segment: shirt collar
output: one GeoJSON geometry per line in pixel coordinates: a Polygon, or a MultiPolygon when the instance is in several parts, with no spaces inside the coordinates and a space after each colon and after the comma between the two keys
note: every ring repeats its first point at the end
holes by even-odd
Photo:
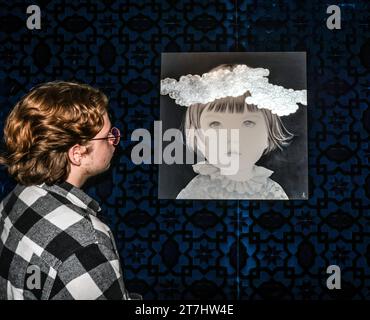
{"type": "Polygon", "coordinates": [[[48,191],[56,193],[66,198],[71,202],[77,206],[81,208],[89,211],[95,216],[101,209],[97,201],[93,199],[82,190],[83,189],[78,188],[66,181],[60,183],[56,183],[50,186],[44,183],[38,186],[48,191]]]}
{"type": "Polygon", "coordinates": [[[220,169],[211,164],[206,161],[202,161],[204,162],[199,162],[193,165],[193,170],[201,175],[209,176],[211,180],[217,180],[223,188],[230,192],[236,192],[240,194],[247,193],[251,194],[256,193],[261,191],[262,187],[266,184],[267,180],[272,174],[274,171],[268,169],[261,166],[253,165],[252,176],[248,180],[242,181],[237,181],[231,180],[228,176],[220,174],[220,169]]]}

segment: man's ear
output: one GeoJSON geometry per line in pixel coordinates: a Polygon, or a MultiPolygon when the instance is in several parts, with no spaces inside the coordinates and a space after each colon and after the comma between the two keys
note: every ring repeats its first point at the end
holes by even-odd
{"type": "Polygon", "coordinates": [[[75,166],[80,166],[83,157],[87,152],[87,148],[86,146],[82,146],[78,144],[77,144],[73,146],[68,150],[68,157],[72,164],[77,165],[75,166]]]}

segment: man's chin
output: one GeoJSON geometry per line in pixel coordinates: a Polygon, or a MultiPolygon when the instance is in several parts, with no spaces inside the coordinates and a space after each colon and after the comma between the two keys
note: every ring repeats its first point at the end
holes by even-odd
{"type": "Polygon", "coordinates": [[[111,163],[108,163],[105,168],[101,169],[98,174],[101,174],[107,171],[107,169],[108,171],[111,165],[111,163]]]}
{"type": "Polygon", "coordinates": [[[88,175],[90,177],[92,177],[102,174],[108,170],[109,170],[109,169],[111,165],[112,164],[108,163],[105,168],[102,168],[98,170],[89,172],[88,175]]]}

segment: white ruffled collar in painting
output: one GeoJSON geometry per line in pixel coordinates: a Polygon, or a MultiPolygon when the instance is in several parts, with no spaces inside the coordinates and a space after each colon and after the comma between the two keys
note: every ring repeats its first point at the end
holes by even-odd
{"type": "Polygon", "coordinates": [[[243,181],[239,181],[231,180],[228,176],[220,174],[220,169],[205,161],[193,164],[193,170],[201,175],[209,176],[211,180],[219,180],[222,188],[223,188],[230,192],[236,192],[240,194],[245,194],[243,193],[252,194],[259,193],[264,185],[266,184],[268,178],[272,175],[273,171],[268,169],[261,166],[254,165],[253,170],[253,174],[251,178],[247,180],[243,181]]]}
{"type": "Polygon", "coordinates": [[[179,105],[188,107],[197,103],[205,104],[224,97],[238,97],[249,91],[250,95],[245,100],[246,103],[255,105],[259,108],[269,109],[273,113],[279,116],[285,116],[297,111],[298,107],[297,103],[307,105],[307,90],[299,90],[287,89],[281,86],[270,84],[268,78],[270,71],[264,68],[251,68],[246,65],[237,65],[233,70],[221,69],[200,75],[193,75],[189,74],[180,77],[179,81],[171,78],[166,78],[161,81],[161,95],[169,95],[179,105]]]}

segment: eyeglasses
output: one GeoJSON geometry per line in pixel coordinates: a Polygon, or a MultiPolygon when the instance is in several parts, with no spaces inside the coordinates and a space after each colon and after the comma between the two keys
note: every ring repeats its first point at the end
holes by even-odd
{"type": "Polygon", "coordinates": [[[94,138],[90,140],[107,140],[111,142],[115,147],[120,141],[120,137],[121,137],[119,129],[115,127],[112,127],[108,135],[108,137],[100,138],[94,138]]]}

